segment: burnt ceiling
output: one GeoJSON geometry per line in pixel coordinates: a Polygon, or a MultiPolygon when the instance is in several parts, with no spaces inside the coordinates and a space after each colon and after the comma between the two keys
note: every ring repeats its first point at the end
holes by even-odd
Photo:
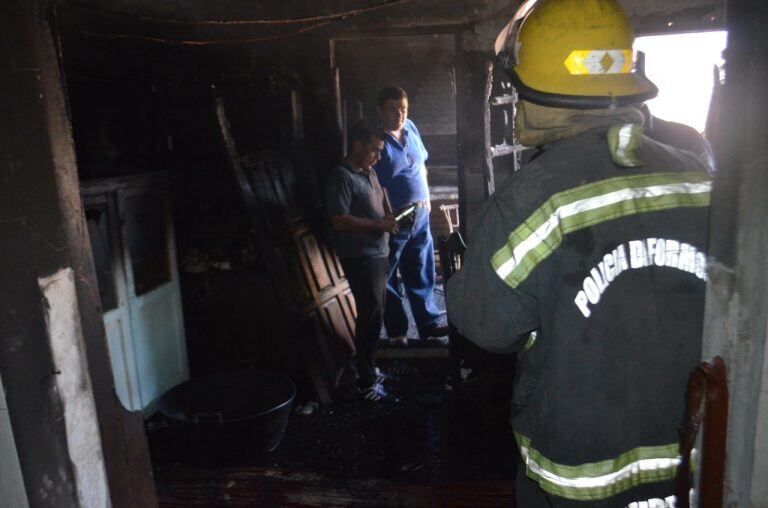
{"type": "MultiPolygon", "coordinates": [[[[264,66],[310,67],[327,68],[328,41],[337,36],[357,33],[396,34],[411,31],[449,30],[461,34],[461,50],[487,52],[498,32],[515,11],[520,2],[499,0],[325,0],[285,0],[278,2],[253,2],[249,0],[174,0],[159,2],[152,0],[53,0],[52,14],[55,18],[68,74],[107,78],[137,79],[173,68],[195,69],[196,73],[208,75],[240,69],[247,74],[264,66]]],[[[639,33],[717,29],[723,26],[724,0],[622,0],[639,33]]]]}
{"type": "MultiPolygon", "coordinates": [[[[316,31],[330,33],[354,30],[387,30],[429,26],[503,24],[513,13],[520,2],[497,0],[368,0],[363,2],[351,0],[286,0],[279,2],[254,2],[243,0],[227,0],[212,2],[205,0],[177,0],[162,2],[147,0],[60,0],[57,5],[59,12],[73,15],[77,22],[72,28],[80,35],[93,39],[122,39],[161,44],[226,44],[256,42],[316,31]]],[[[689,30],[718,28],[723,22],[724,0],[623,0],[622,3],[640,31],[689,30]]]]}

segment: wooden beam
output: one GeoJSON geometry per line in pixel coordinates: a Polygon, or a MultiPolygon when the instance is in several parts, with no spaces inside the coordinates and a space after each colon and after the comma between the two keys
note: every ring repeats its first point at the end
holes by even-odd
{"type": "Polygon", "coordinates": [[[161,505],[168,508],[187,508],[195,506],[225,506],[236,507],[269,506],[314,507],[319,506],[345,506],[349,507],[378,506],[421,507],[428,505],[444,508],[459,507],[481,508],[485,507],[512,506],[514,494],[512,481],[498,481],[434,483],[411,484],[379,479],[351,480],[314,473],[293,472],[278,469],[253,469],[210,470],[177,470],[159,471],[158,476],[159,493],[161,505]]]}
{"type": "Polygon", "coordinates": [[[0,21],[0,140],[0,235],[9,247],[0,250],[3,279],[0,285],[0,367],[6,387],[8,408],[28,497],[32,506],[68,507],[82,505],[94,488],[77,475],[73,461],[73,425],[85,424],[66,419],[69,401],[62,393],[58,379],[65,369],[81,369],[80,378],[85,380],[77,395],[94,403],[97,430],[84,445],[95,447],[88,466],[105,471],[109,489],[105,489],[113,507],[150,507],[156,505],[152,475],[141,418],[122,409],[115,394],[95,276],[79,192],[79,184],[57,43],[51,28],[48,3],[13,0],[3,5],[0,21]],[[57,323],[47,322],[53,302],[46,301],[41,283],[63,270],[72,273],[75,297],[69,304],[78,320],[67,339],[69,346],[85,352],[78,366],[53,353],[51,333],[57,323]]]}

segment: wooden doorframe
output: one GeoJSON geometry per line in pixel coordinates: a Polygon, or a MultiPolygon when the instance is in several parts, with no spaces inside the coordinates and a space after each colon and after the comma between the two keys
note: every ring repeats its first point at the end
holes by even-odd
{"type": "Polygon", "coordinates": [[[329,37],[329,47],[330,81],[331,89],[335,91],[335,103],[340,132],[342,115],[340,89],[336,51],[336,42],[341,41],[371,39],[394,38],[413,36],[450,35],[454,37],[455,56],[458,56],[461,40],[461,33],[466,29],[466,25],[439,25],[433,26],[391,29],[386,30],[382,29],[365,31],[356,30],[337,34],[329,37]]]}
{"type": "Polygon", "coordinates": [[[68,430],[62,418],[63,399],[55,384],[64,365],[56,366],[40,282],[63,270],[70,270],[74,292],[72,307],[80,333],[74,334],[68,343],[84,352],[82,365],[90,382],[82,394],[93,399],[97,432],[89,438],[99,441],[112,507],[154,507],[157,502],[142,418],[124,410],[117,400],[108,356],[95,274],[79,191],[78,172],[58,44],[50,21],[51,3],[47,0],[8,0],[1,8],[0,37],[7,51],[0,52],[0,110],[0,131],[5,142],[0,143],[0,174],[4,176],[0,197],[0,234],[14,245],[0,254],[5,279],[0,290],[0,323],[0,370],[3,376],[10,419],[28,499],[36,505],[69,507],[82,504],[78,497],[90,488],[77,477],[68,443],[68,430]]]}

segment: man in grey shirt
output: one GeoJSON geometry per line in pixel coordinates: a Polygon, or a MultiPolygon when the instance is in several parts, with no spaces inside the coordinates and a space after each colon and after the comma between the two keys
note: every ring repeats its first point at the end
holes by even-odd
{"type": "Polygon", "coordinates": [[[355,341],[356,345],[356,360],[359,378],[358,387],[364,399],[375,402],[389,398],[382,384],[383,376],[377,375],[375,357],[382,323],[388,266],[388,246],[389,234],[399,231],[397,223],[385,206],[385,198],[373,166],[379,159],[384,143],[384,134],[367,122],[361,120],[349,129],[349,153],[338,166],[331,171],[325,186],[326,206],[337,245],[337,252],[356,302],[357,312],[355,341]]]}

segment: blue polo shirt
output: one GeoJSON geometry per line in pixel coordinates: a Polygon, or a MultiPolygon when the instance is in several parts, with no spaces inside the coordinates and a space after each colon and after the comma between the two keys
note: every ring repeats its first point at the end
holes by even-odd
{"type": "Polygon", "coordinates": [[[387,132],[384,148],[381,153],[381,159],[374,167],[377,173],[381,186],[387,189],[392,207],[396,210],[416,201],[427,201],[429,197],[425,163],[428,157],[428,152],[424,146],[417,128],[411,120],[407,119],[403,127],[404,139],[404,145],[387,132]]]}

